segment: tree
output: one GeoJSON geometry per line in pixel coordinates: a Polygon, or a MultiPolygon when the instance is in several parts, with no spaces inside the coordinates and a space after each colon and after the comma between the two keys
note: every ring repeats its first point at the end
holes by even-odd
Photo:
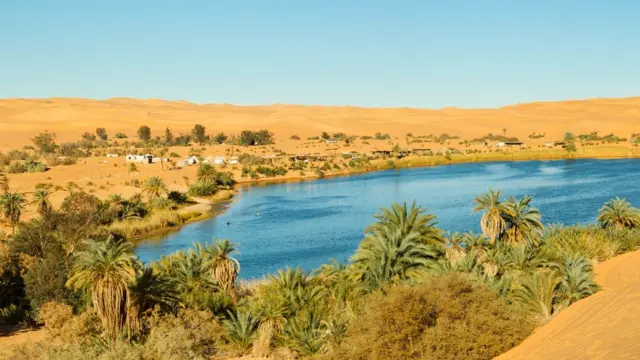
{"type": "Polygon", "coordinates": [[[196,124],[192,130],[192,134],[196,141],[201,145],[205,143],[207,139],[204,125],[196,124]]]}
{"type": "Polygon", "coordinates": [[[142,141],[146,142],[150,140],[151,136],[151,130],[148,126],[144,125],[146,126],[141,126],[138,130],[137,135],[138,133],[138,138],[142,141]]]}
{"type": "Polygon", "coordinates": [[[324,140],[326,140],[330,139],[330,135],[326,132],[322,132],[321,134],[321,138],[324,140]]]}
{"type": "Polygon", "coordinates": [[[167,145],[169,146],[173,144],[173,140],[174,138],[171,130],[170,130],[168,126],[165,130],[165,140],[164,138],[165,145],[167,145]]]}
{"type": "Polygon", "coordinates": [[[531,235],[541,234],[543,229],[543,225],[541,221],[541,215],[538,209],[530,206],[530,202],[534,199],[530,196],[524,196],[522,199],[518,200],[511,196],[503,205],[504,218],[507,221],[508,227],[505,232],[507,241],[512,244],[517,244],[525,240],[531,235]]]}
{"type": "Polygon", "coordinates": [[[228,138],[227,134],[226,136],[222,131],[215,136],[214,141],[219,144],[223,144],[228,138]]]}
{"type": "Polygon", "coordinates": [[[142,271],[137,274],[134,281],[129,287],[130,295],[129,305],[127,311],[127,324],[129,337],[139,334],[142,328],[141,323],[142,316],[145,311],[154,309],[157,305],[160,309],[169,310],[177,303],[178,299],[177,294],[170,279],[151,268],[145,267],[142,271]]]}
{"type": "Polygon", "coordinates": [[[119,139],[123,139],[127,138],[127,135],[121,132],[117,132],[115,135],[115,138],[119,139]]]}
{"type": "Polygon", "coordinates": [[[138,168],[137,167],[134,163],[130,163],[128,168],[128,172],[138,172],[138,168]]]}
{"type": "Polygon", "coordinates": [[[617,198],[607,201],[601,209],[599,209],[597,221],[602,228],[608,228],[612,227],[617,229],[628,228],[635,228],[640,226],[640,210],[634,207],[625,199],[617,198]]]}
{"type": "Polygon", "coordinates": [[[88,132],[86,132],[82,134],[82,138],[85,140],[90,142],[95,141],[96,137],[95,135],[88,132]]]}
{"type": "Polygon", "coordinates": [[[493,189],[489,189],[489,191],[482,194],[474,199],[476,206],[473,210],[473,212],[483,211],[484,212],[481,219],[481,227],[483,234],[489,237],[491,244],[495,243],[496,239],[500,236],[506,227],[506,222],[503,217],[504,207],[500,201],[502,190],[494,191],[493,189]]]}
{"type": "Polygon", "coordinates": [[[593,267],[590,261],[582,257],[574,255],[569,255],[565,254],[561,262],[552,264],[552,268],[556,270],[560,279],[559,298],[559,302],[565,307],[593,294],[598,291],[599,287],[593,280],[593,267]]]}
{"type": "Polygon", "coordinates": [[[207,256],[210,263],[213,278],[219,285],[223,289],[231,296],[234,301],[237,301],[237,295],[235,287],[235,283],[240,270],[240,263],[234,258],[230,256],[236,252],[234,244],[228,240],[214,240],[214,245],[205,247],[204,251],[207,256]]]}
{"type": "Polygon", "coordinates": [[[46,131],[39,134],[31,140],[38,149],[41,154],[49,154],[54,152],[57,147],[55,142],[56,134],[46,131]]]}
{"type": "Polygon", "coordinates": [[[435,217],[430,214],[424,214],[414,203],[408,211],[406,205],[393,204],[391,209],[383,209],[375,216],[379,221],[367,228],[367,234],[361,243],[352,259],[358,277],[372,290],[392,282],[410,279],[418,275],[430,265],[438,255],[438,251],[434,245],[429,244],[429,238],[433,238],[434,233],[439,235],[439,230],[429,229],[433,226],[435,217]]]}
{"type": "Polygon", "coordinates": [[[200,163],[197,173],[197,180],[204,183],[211,184],[215,184],[218,176],[218,172],[216,170],[212,165],[204,163],[200,163]]]}
{"type": "Polygon", "coordinates": [[[8,224],[12,227],[14,234],[15,232],[15,227],[20,220],[21,215],[27,202],[23,194],[16,192],[6,192],[0,195],[0,213],[8,224]]]}
{"type": "Polygon", "coordinates": [[[105,128],[97,128],[96,130],[96,134],[102,141],[106,141],[108,139],[108,135],[105,128]]]}
{"type": "Polygon", "coordinates": [[[164,171],[164,155],[165,157],[169,149],[164,148],[159,151],[160,159],[161,166],[164,171]]]}
{"type": "Polygon", "coordinates": [[[457,232],[445,238],[445,253],[446,257],[451,263],[451,264],[455,265],[462,260],[466,253],[466,249],[461,245],[465,244],[465,236],[457,232]]]}
{"type": "Polygon", "coordinates": [[[163,180],[156,176],[152,176],[147,179],[143,185],[143,190],[141,191],[151,199],[159,197],[167,193],[167,187],[163,180]]]}
{"type": "Polygon", "coordinates": [[[50,201],[51,189],[49,188],[44,188],[38,189],[33,193],[31,204],[36,205],[36,208],[39,214],[43,214],[51,210],[52,210],[52,205],[50,201]]]}
{"type": "Polygon", "coordinates": [[[116,241],[112,239],[104,241],[89,241],[86,250],[78,253],[75,257],[71,276],[67,282],[67,286],[77,291],[85,291],[90,294],[92,304],[105,330],[114,341],[124,327],[127,316],[127,311],[130,301],[130,285],[134,283],[136,273],[135,269],[138,265],[130,243],[126,241],[116,241]]]}
{"type": "Polygon", "coordinates": [[[564,148],[567,152],[568,153],[572,153],[577,151],[577,148],[575,144],[575,137],[571,132],[567,132],[564,137],[564,148]]]}
{"type": "Polygon", "coordinates": [[[9,186],[10,182],[8,177],[0,168],[0,191],[4,192],[8,192],[10,188],[9,186]]]}

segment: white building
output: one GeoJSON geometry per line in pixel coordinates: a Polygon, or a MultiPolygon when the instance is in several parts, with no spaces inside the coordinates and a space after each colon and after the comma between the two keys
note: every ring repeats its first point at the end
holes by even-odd
{"type": "Polygon", "coordinates": [[[194,156],[189,156],[185,157],[184,161],[187,166],[190,165],[194,165],[199,163],[200,162],[198,158],[194,156]]]}
{"type": "Polygon", "coordinates": [[[213,161],[214,164],[217,165],[224,165],[225,163],[225,158],[223,157],[216,157],[213,161]]]}
{"type": "Polygon", "coordinates": [[[169,162],[169,158],[153,157],[152,159],[152,163],[158,163],[162,162],[165,163],[169,162]]]}
{"type": "Polygon", "coordinates": [[[119,154],[109,153],[105,155],[107,156],[105,157],[112,158],[118,158],[119,156],[119,154]]]}
{"type": "Polygon", "coordinates": [[[232,158],[229,160],[229,164],[234,165],[235,165],[239,164],[239,160],[236,158],[232,158]]]}
{"type": "Polygon", "coordinates": [[[496,147],[503,147],[507,145],[503,142],[497,142],[496,145],[496,147]]]}
{"type": "Polygon", "coordinates": [[[126,162],[130,162],[148,164],[152,163],[153,156],[149,154],[143,155],[131,155],[131,154],[126,156],[126,162]]]}

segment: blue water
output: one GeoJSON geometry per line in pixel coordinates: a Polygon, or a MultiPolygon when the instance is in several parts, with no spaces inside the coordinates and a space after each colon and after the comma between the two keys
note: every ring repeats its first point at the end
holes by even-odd
{"type": "Polygon", "coordinates": [[[312,181],[245,187],[227,211],[215,218],[192,224],[159,239],[149,239],[137,246],[137,253],[142,261],[155,260],[166,254],[189,247],[196,241],[210,241],[212,237],[229,239],[238,244],[241,278],[256,278],[288,266],[302,266],[309,270],[333,258],[341,261],[350,257],[363,237],[363,229],[374,220],[372,216],[383,206],[389,206],[392,202],[415,201],[437,215],[440,228],[450,231],[479,231],[479,214],[472,214],[473,198],[490,187],[504,190],[504,194],[517,196],[530,195],[535,197],[533,204],[541,210],[544,223],[592,223],[604,202],[616,196],[625,197],[635,205],[640,205],[640,188],[636,185],[640,176],[640,160],[624,159],[620,160],[576,160],[462,164],[427,168],[392,170],[353,176],[312,181]]]}

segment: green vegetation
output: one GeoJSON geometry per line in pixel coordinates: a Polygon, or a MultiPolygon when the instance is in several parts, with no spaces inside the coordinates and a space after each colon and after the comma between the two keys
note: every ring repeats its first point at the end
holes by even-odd
{"type": "Polygon", "coordinates": [[[197,177],[197,181],[189,186],[188,193],[193,196],[200,196],[205,197],[214,195],[218,190],[220,188],[230,188],[235,182],[232,177],[231,173],[225,172],[219,172],[210,164],[201,163],[198,169],[197,177]]]}
{"type": "Polygon", "coordinates": [[[147,126],[146,125],[140,127],[137,132],[138,137],[141,141],[146,142],[150,140],[151,138],[151,129],[147,126]]]}
{"type": "Polygon", "coordinates": [[[575,144],[575,137],[571,132],[567,132],[564,137],[564,141],[563,139],[564,144],[563,146],[567,153],[574,153],[578,150],[575,144]]]}
{"type": "MultiPolygon", "coordinates": [[[[166,222],[180,222],[193,215],[154,209],[138,195],[126,200],[116,195],[105,202],[75,189],[54,212],[44,192],[33,199],[43,206],[39,216],[27,222],[20,222],[20,210],[26,201],[23,195],[7,192],[0,202],[4,218],[17,226],[13,235],[3,242],[7,251],[0,253],[0,321],[42,323],[53,340],[16,349],[14,358],[62,358],[67,359],[106,358],[178,359],[239,357],[250,353],[255,357],[341,359],[485,359],[495,357],[522,341],[533,329],[566,307],[598,291],[592,265],[616,255],[637,249],[640,244],[640,211],[621,198],[610,200],[598,211],[597,225],[564,227],[552,225],[545,227],[531,197],[501,199],[503,192],[491,190],[475,199],[483,233],[446,233],[437,227],[437,216],[415,204],[394,204],[379,211],[349,263],[330,262],[312,271],[288,268],[251,283],[238,282],[241,265],[235,258],[235,245],[227,239],[195,244],[190,250],[180,251],[152,263],[141,264],[133,254],[129,240],[166,222]]],[[[163,198],[165,187],[149,178],[143,187],[150,199],[186,203],[186,195],[171,191],[163,198]]],[[[223,174],[204,164],[199,168],[197,183],[227,188],[232,184],[223,174]]]]}

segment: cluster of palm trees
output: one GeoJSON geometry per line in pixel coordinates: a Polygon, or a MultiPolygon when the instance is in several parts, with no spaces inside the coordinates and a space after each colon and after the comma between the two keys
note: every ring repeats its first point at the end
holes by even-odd
{"type": "Polygon", "coordinates": [[[174,254],[150,266],[143,266],[135,256],[130,242],[111,238],[105,241],[88,241],[84,250],[76,254],[67,286],[77,291],[85,292],[90,295],[92,307],[100,319],[104,329],[113,341],[126,332],[130,338],[139,335],[142,315],[157,306],[166,310],[173,310],[180,308],[208,309],[216,293],[225,294],[236,301],[237,295],[235,286],[240,264],[231,256],[235,251],[234,245],[227,240],[215,241],[209,245],[195,244],[194,249],[174,254]]]}
{"type": "Polygon", "coordinates": [[[53,192],[49,186],[41,186],[36,188],[32,195],[31,201],[27,200],[26,194],[16,191],[11,191],[8,177],[4,173],[0,172],[0,189],[3,193],[0,193],[0,217],[15,231],[15,227],[20,221],[26,205],[31,204],[35,206],[38,213],[43,214],[52,210],[52,206],[50,201],[50,197],[53,192]]]}

